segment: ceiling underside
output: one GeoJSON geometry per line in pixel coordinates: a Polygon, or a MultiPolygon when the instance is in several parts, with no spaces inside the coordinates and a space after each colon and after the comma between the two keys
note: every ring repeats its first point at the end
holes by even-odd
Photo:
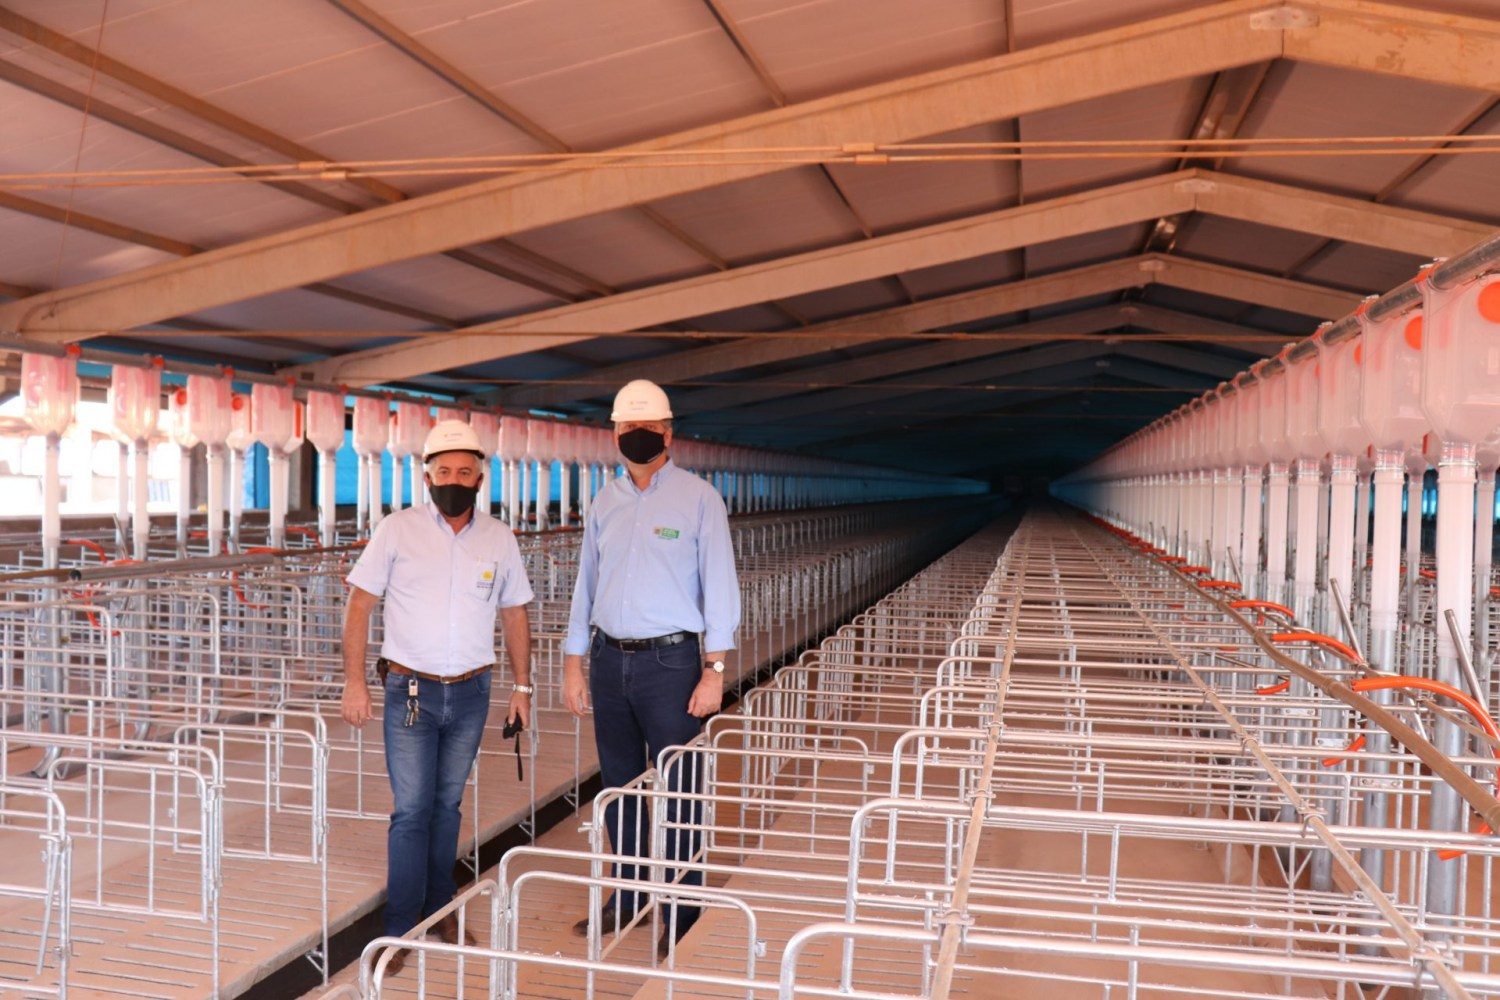
{"type": "Polygon", "coordinates": [[[89,339],[350,384],[409,386],[598,419],[621,380],[652,376],[670,387],[683,430],[707,437],[971,476],[1061,472],[1263,356],[1500,226],[1500,166],[1495,155],[1433,155],[1453,144],[1423,142],[1404,155],[1227,156],[1189,160],[1165,145],[1149,156],[992,159],[878,165],[793,162],[786,156],[586,169],[564,164],[495,176],[455,173],[453,157],[600,152],[626,146],[704,150],[926,141],[945,143],[1500,135],[1500,5],[1494,0],[1415,0],[1399,5],[1166,0],[273,0],[0,0],[0,172],[10,175],[335,162],[443,159],[443,169],[333,179],[307,169],[294,181],[53,186],[0,181],[0,331],[53,340],[89,339]]]}

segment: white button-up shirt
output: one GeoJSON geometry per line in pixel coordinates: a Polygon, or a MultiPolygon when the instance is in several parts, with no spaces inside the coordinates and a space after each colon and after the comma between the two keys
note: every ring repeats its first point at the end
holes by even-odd
{"type": "Polygon", "coordinates": [[[419,672],[452,677],[495,662],[495,623],[498,608],[518,606],[532,601],[534,596],[513,533],[502,522],[476,510],[464,528],[455,534],[433,503],[401,510],[383,519],[347,578],[349,584],[384,599],[384,638],[381,653],[387,659],[419,672]]]}

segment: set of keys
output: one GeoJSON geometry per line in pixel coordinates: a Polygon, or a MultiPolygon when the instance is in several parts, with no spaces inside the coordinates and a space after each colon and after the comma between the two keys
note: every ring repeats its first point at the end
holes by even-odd
{"type": "Polygon", "coordinates": [[[419,685],[417,677],[410,677],[408,683],[408,695],[404,725],[408,728],[413,726],[417,718],[419,706],[418,698],[419,690],[419,685]]]}

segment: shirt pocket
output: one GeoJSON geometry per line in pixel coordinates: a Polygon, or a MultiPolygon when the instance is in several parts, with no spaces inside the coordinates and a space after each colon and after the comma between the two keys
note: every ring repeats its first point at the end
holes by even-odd
{"type": "Polygon", "coordinates": [[[501,588],[501,565],[498,560],[465,556],[459,570],[457,583],[460,591],[476,602],[493,605],[501,588]]]}

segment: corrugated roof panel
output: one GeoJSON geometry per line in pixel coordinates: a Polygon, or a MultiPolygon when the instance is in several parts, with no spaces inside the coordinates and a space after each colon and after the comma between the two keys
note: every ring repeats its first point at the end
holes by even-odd
{"type": "Polygon", "coordinates": [[[1020,252],[1007,251],[1002,253],[984,255],[946,265],[903,273],[903,279],[911,290],[920,298],[926,299],[1019,279],[1022,275],[1020,252]]]}
{"type": "Polygon", "coordinates": [[[176,259],[175,255],[102,236],[82,230],[0,208],[0,279],[9,283],[47,289],[94,280],[176,259]]]}
{"type": "Polygon", "coordinates": [[[805,100],[876,82],[1004,53],[1005,46],[1003,6],[993,0],[846,0],[720,0],[774,79],[792,101],[805,100]]]}
{"type": "Polygon", "coordinates": [[[1262,225],[1195,213],[1184,221],[1175,250],[1183,255],[1279,274],[1300,260],[1324,242],[1320,237],[1262,225]]]}
{"type": "MultiPolygon", "coordinates": [[[[1254,138],[1310,138],[1445,134],[1457,128],[1482,98],[1477,93],[1398,77],[1281,60],[1273,64],[1240,132],[1242,136],[1254,138]]],[[[1225,162],[1225,171],[1363,197],[1373,197],[1417,160],[1416,156],[1345,156],[1232,157],[1225,162]]]]}
{"type": "Polygon", "coordinates": [[[1149,233],[1149,224],[1134,224],[1030,246],[1026,251],[1029,271],[1033,276],[1054,271],[1070,269],[1116,257],[1132,255],[1139,251],[1149,233]]]}
{"type": "Polygon", "coordinates": [[[1336,244],[1297,272],[1299,278],[1322,284],[1377,293],[1393,288],[1411,279],[1430,259],[1349,243],[1336,244]]]}
{"type": "Polygon", "coordinates": [[[814,323],[904,305],[909,301],[891,281],[865,281],[785,299],[787,305],[814,323]]]}
{"type": "MultiPolygon", "coordinates": [[[[205,247],[220,246],[334,216],[333,212],[268,186],[237,180],[227,183],[207,185],[134,185],[123,187],[57,187],[15,192],[29,199],[63,207],[168,238],[205,247]]],[[[9,172],[71,172],[76,162],[79,170],[197,169],[207,164],[95,117],[85,125],[80,113],[5,83],[0,83],[0,120],[4,121],[4,169],[9,172]]]]}
{"type": "Polygon", "coordinates": [[[789,318],[769,304],[758,304],[752,306],[689,318],[684,321],[690,328],[700,330],[733,332],[742,331],[747,333],[760,331],[781,329],[790,325],[789,318]]]}
{"type": "MultiPolygon", "coordinates": [[[[1494,155],[1459,155],[1438,157],[1398,189],[1389,200],[1389,204],[1484,221],[1500,226],[1500,163],[1494,155]]],[[[1492,97],[1489,111],[1477,120],[1468,132],[1475,135],[1500,135],[1500,99],[1492,97]]]]}
{"type": "Polygon", "coordinates": [[[392,8],[389,17],[403,24],[442,20],[420,32],[420,40],[548,130],[577,148],[600,149],[768,108],[771,104],[764,90],[700,0],[533,0],[522,3],[467,3],[442,6],[404,4],[392,8]]]}
{"type": "Polygon", "coordinates": [[[1111,0],[1107,4],[1095,0],[1013,0],[1017,46],[1031,47],[1082,34],[1096,32],[1203,5],[1201,0],[1111,0]]]}
{"type": "Polygon", "coordinates": [[[805,167],[686,194],[654,203],[653,207],[674,224],[731,263],[739,265],[863,238],[854,217],[825,175],[815,167],[805,167]]]}
{"type": "Polygon", "coordinates": [[[677,240],[638,211],[628,209],[595,215],[523,233],[511,238],[511,242],[565,264],[617,289],[701,273],[712,267],[703,257],[677,240]]]}
{"type": "MultiPolygon", "coordinates": [[[[875,233],[899,230],[1007,207],[1016,202],[1018,169],[1014,163],[977,162],[973,163],[937,163],[829,168],[875,233]]],[[[990,142],[1011,141],[1014,137],[1013,126],[1008,121],[928,138],[932,142],[990,142]]]]}
{"type": "MultiPolygon", "coordinates": [[[[1208,83],[1205,78],[1176,81],[1025,116],[1021,120],[1020,135],[1024,141],[1163,139],[1180,139],[1191,132],[1208,83]]],[[[1176,162],[1172,157],[1146,159],[1028,159],[1022,163],[1022,182],[1026,200],[1031,201],[1172,170],[1176,162]]]]}
{"type": "Polygon", "coordinates": [[[336,282],[340,287],[392,299],[402,304],[453,318],[464,323],[558,305],[558,299],[446,257],[430,256],[393,264],[343,277],[336,282]]]}
{"type": "Polygon", "coordinates": [[[192,317],[220,326],[239,329],[304,330],[335,330],[406,331],[423,328],[420,321],[373,308],[300,289],[293,289],[195,313],[192,317]]]}

